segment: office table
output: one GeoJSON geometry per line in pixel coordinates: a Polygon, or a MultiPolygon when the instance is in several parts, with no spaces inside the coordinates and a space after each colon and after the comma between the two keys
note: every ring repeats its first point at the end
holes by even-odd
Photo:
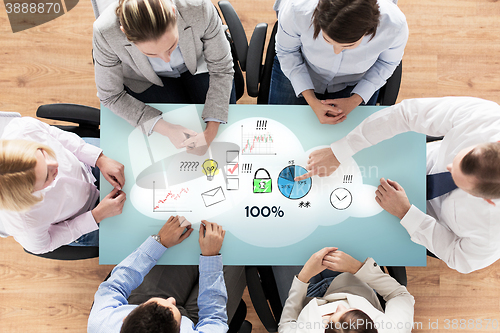
{"type": "MultiPolygon", "coordinates": [[[[375,191],[381,177],[398,181],[404,188],[412,204],[425,211],[425,177],[426,171],[425,136],[417,133],[404,133],[357,153],[350,162],[343,165],[330,177],[322,178],[315,176],[306,181],[296,182],[292,178],[303,173],[310,153],[343,137],[365,118],[384,107],[363,106],[351,112],[345,121],[336,125],[321,125],[309,106],[230,105],[228,124],[220,126],[219,133],[204,156],[189,154],[183,149],[176,149],[167,138],[157,133],[147,136],[104,107],[101,108],[101,145],[106,155],[124,164],[126,181],[124,188],[127,198],[122,214],[105,220],[100,227],[100,264],[117,264],[139,246],[149,235],[156,234],[170,215],[183,215],[195,230],[186,241],[168,250],[158,264],[197,264],[199,255],[198,232],[201,219],[221,224],[227,230],[222,250],[225,265],[303,265],[311,254],[326,246],[335,246],[361,261],[370,255],[381,265],[426,266],[425,248],[412,242],[397,218],[382,210],[375,200],[375,191]]],[[[204,105],[151,105],[162,111],[165,120],[201,132],[205,127],[200,117],[204,105]]],[[[111,184],[101,179],[101,199],[112,190],[111,184]]]]}

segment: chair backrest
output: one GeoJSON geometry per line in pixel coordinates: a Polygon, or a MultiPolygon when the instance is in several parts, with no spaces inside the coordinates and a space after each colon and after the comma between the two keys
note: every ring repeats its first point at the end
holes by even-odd
{"type": "Polygon", "coordinates": [[[118,5],[118,0],[91,0],[92,5],[95,17],[97,19],[106,8],[110,5],[114,3],[114,4],[118,5]]]}
{"type": "MultiPolygon", "coordinates": [[[[21,117],[21,114],[20,114],[16,112],[1,112],[0,110],[0,138],[4,131],[10,121],[15,118],[21,117]]],[[[0,219],[0,237],[4,238],[9,236],[5,231],[2,221],[0,219]]]]}

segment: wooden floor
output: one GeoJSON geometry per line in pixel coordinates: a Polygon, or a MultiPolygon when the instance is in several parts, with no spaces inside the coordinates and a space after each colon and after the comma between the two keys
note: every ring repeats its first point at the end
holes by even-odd
{"type": "MultiPolygon", "coordinates": [[[[454,95],[469,95],[500,102],[500,4],[495,0],[399,0],[399,6],[406,15],[410,30],[410,36],[403,60],[403,77],[399,100],[407,98],[454,95]]],[[[0,111],[15,111],[27,116],[34,116],[38,105],[59,102],[76,103],[98,107],[91,55],[92,23],[94,19],[90,1],[82,0],[73,10],[55,20],[35,28],[13,34],[5,11],[0,10],[0,111]]],[[[9,238],[0,240],[0,332],[84,332],[94,292],[112,267],[98,265],[97,259],[75,262],[61,262],[42,259],[26,254],[16,242],[9,238]]],[[[427,268],[408,268],[409,290],[416,298],[415,312],[416,332],[447,332],[464,328],[469,332],[497,332],[499,328],[486,327],[487,319],[500,320],[500,263],[467,275],[463,275],[449,269],[442,262],[429,258],[427,268]],[[468,320],[482,320],[482,328],[470,325],[468,320]],[[458,319],[458,326],[452,326],[452,319],[458,319]],[[450,319],[450,328],[446,329],[446,319],[450,319]],[[459,327],[462,319],[468,324],[459,327]]],[[[274,23],[275,17],[272,7],[273,0],[231,0],[243,22],[248,35],[259,22],[274,23]]],[[[250,306],[249,320],[254,324],[255,332],[264,332],[250,306]]],[[[254,99],[245,96],[239,103],[255,103],[254,99]]]]}

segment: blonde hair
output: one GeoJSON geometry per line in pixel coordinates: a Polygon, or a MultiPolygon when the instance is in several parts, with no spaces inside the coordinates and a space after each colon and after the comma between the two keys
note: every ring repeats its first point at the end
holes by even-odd
{"type": "Polygon", "coordinates": [[[39,196],[33,195],[34,188],[36,180],[35,167],[37,163],[36,154],[37,150],[42,149],[49,155],[55,159],[55,153],[50,147],[33,141],[23,140],[0,140],[0,209],[15,211],[24,211],[44,199],[39,196]]]}
{"type": "Polygon", "coordinates": [[[158,39],[176,23],[176,17],[170,0],[120,0],[116,10],[116,14],[119,19],[121,25],[128,40],[132,42],[138,42],[153,41],[158,39]]]}

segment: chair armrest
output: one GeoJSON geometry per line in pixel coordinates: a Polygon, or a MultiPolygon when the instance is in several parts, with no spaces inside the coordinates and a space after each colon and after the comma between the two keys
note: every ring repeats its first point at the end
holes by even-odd
{"type": "Polygon", "coordinates": [[[407,279],[406,268],[403,266],[386,266],[387,271],[389,275],[402,285],[406,287],[407,285],[407,279]]]}
{"type": "Polygon", "coordinates": [[[426,136],[426,142],[428,143],[430,142],[442,140],[444,137],[442,136],[438,137],[430,136],[426,136]]]}
{"type": "Polygon", "coordinates": [[[246,63],[248,48],[248,42],[245,31],[239,18],[233,7],[229,1],[223,0],[218,2],[219,7],[225,20],[228,27],[234,44],[235,44],[236,52],[241,68],[244,72],[246,69],[246,63]]]}
{"type": "MultiPolygon", "coordinates": [[[[262,323],[268,332],[277,332],[279,319],[281,316],[281,312],[276,316],[277,320],[270,309],[267,295],[270,299],[269,290],[266,296],[263,284],[269,286],[273,284],[268,281],[262,281],[259,272],[260,267],[252,266],[247,266],[245,269],[248,290],[252,303],[257,314],[262,323]]],[[[279,297],[274,280],[275,296],[279,297]]],[[[272,267],[266,267],[270,269],[272,267]]],[[[281,301],[279,305],[281,306],[281,301]]]]}
{"type": "Polygon", "coordinates": [[[249,96],[253,97],[257,97],[259,93],[259,86],[262,70],[262,62],[263,54],[267,31],[268,23],[259,23],[255,28],[251,38],[250,43],[248,48],[247,59],[246,75],[247,85],[247,92],[249,96]]]}
{"type": "Polygon", "coordinates": [[[54,251],[42,254],[35,254],[28,251],[24,249],[25,252],[36,256],[49,259],[60,260],[78,260],[94,258],[99,256],[99,247],[93,246],[74,246],[64,245],[54,250],[54,251]]]}
{"type": "Polygon", "coordinates": [[[392,75],[387,81],[385,85],[381,90],[382,95],[379,101],[381,105],[387,106],[394,105],[396,102],[400,87],[402,74],[402,60],[396,68],[392,75]],[[382,89],[384,90],[382,94],[382,89]]]}
{"type": "Polygon", "coordinates": [[[51,104],[43,105],[38,108],[36,113],[37,117],[56,120],[72,122],[77,123],[82,125],[86,125],[98,127],[100,123],[100,110],[92,107],[74,104],[59,103],[55,104],[51,104]]]}

